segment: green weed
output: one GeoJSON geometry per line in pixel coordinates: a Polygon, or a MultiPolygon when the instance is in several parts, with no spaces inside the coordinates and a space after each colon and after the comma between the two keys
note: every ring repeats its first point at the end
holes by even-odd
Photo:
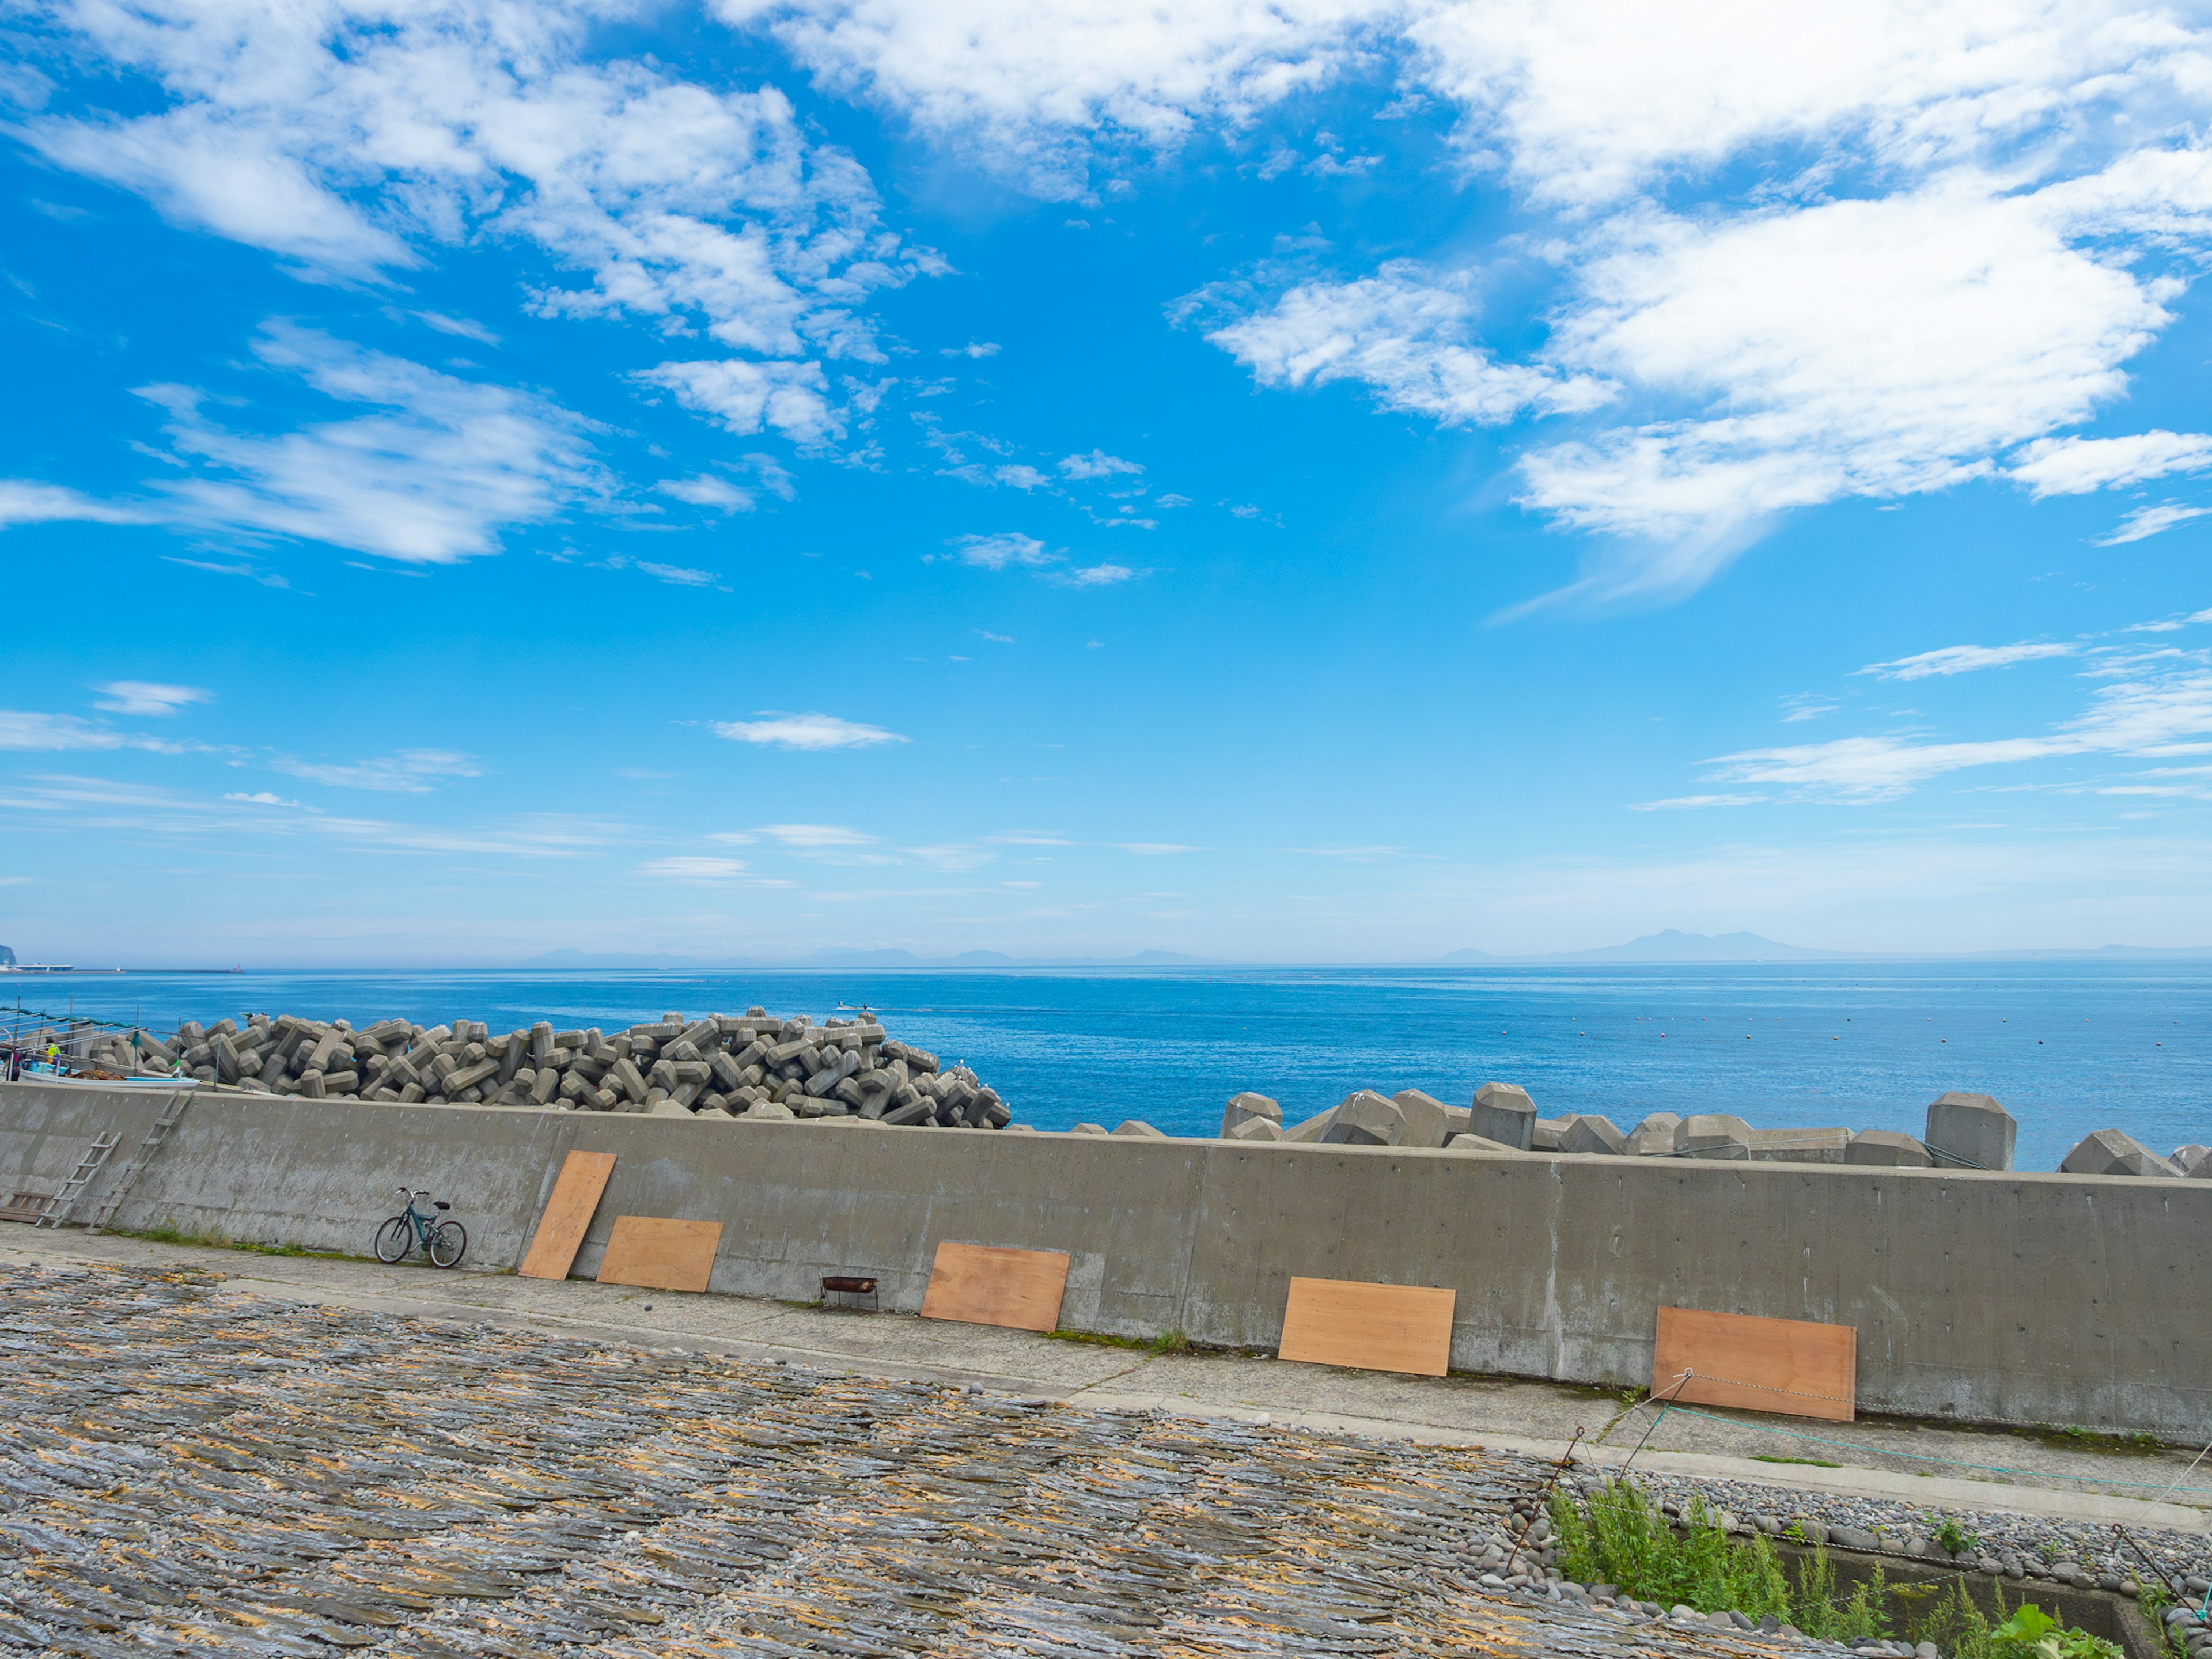
{"type": "Polygon", "coordinates": [[[212,1234],[191,1233],[167,1224],[150,1229],[137,1231],[110,1228],[104,1230],[110,1235],[158,1243],[217,1249],[270,1256],[338,1261],[365,1261],[370,1258],[337,1252],[312,1250],[300,1245],[274,1242],[258,1243],[235,1240],[212,1234]]]}
{"type": "Polygon", "coordinates": [[[1825,1551],[1816,1551],[1793,1585],[1773,1547],[1761,1536],[1737,1543],[1696,1498],[1690,1500],[1679,1533],[1654,1503],[1632,1484],[1607,1483],[1581,1507],[1555,1496],[1551,1509],[1560,1573],[1583,1583],[1611,1583],[1624,1595],[1666,1605],[1685,1604],[1704,1612],[1733,1610],[1756,1620],[1771,1614],[1814,1638],[1844,1641],[1886,1633],[1882,1579],[1838,1597],[1825,1551]]]}
{"type": "Polygon", "coordinates": [[[1753,1454],[1753,1460],[1780,1464],[1792,1464],[1832,1468],[1843,1467],[1838,1463],[1820,1459],[1782,1455],[1753,1454]]]}
{"type": "Polygon", "coordinates": [[[1156,1355],[1193,1352],[1194,1346],[1184,1332],[1176,1328],[1148,1339],[1065,1330],[1041,1333],[1051,1340],[1148,1352],[1156,1355]]]}

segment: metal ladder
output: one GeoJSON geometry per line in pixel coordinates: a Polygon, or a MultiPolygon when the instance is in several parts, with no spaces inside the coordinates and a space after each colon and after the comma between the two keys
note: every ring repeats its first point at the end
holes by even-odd
{"type": "Polygon", "coordinates": [[[88,1230],[94,1233],[101,1230],[118,1209],[141,1173],[164,1145],[168,1133],[185,1114],[193,1097],[190,1091],[180,1091],[172,1096],[149,1129],[146,1137],[117,1178],[100,1198],[88,1230]]]}
{"type": "Polygon", "coordinates": [[[45,1212],[34,1222],[34,1227],[61,1227],[87,1187],[101,1170],[119,1141],[119,1136],[112,1130],[95,1138],[45,1212]]]}

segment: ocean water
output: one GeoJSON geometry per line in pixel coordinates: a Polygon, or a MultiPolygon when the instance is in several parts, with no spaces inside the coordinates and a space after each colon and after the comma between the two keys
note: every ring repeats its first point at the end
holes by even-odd
{"type": "Polygon", "coordinates": [[[672,1011],[694,1015],[762,1006],[783,1015],[872,1008],[901,1039],[974,1067],[1027,1121],[1044,1129],[1140,1118],[1172,1134],[1216,1133],[1226,1097],[1249,1088],[1279,1098],[1290,1121],[1323,1109],[1355,1088],[1421,1089],[1456,1105],[1489,1079],[1521,1084],[1546,1115],[1600,1111],[1625,1129],[1650,1110],[1734,1112],[1760,1128],[1832,1125],[1921,1132],[1927,1103],[1951,1088],[1992,1094],[2021,1120],[2019,1167],[2049,1170],[2087,1132],[2118,1126],[2160,1152],[2212,1136],[2212,963],[1910,963],[1795,965],[1484,967],[1463,969],[1226,969],[1147,973],[1050,970],[1000,973],[825,969],[699,973],[293,972],[58,976],[0,980],[0,1003],[141,1022],[161,1029],[260,1010],[369,1021],[394,1014],[428,1023],[465,1016],[504,1030],[537,1020],[616,1029],[672,1011]]]}

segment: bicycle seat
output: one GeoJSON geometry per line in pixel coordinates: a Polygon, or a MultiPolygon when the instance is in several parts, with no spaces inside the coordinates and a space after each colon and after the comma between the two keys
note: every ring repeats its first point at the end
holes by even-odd
{"type": "Polygon", "coordinates": [[[449,1211],[452,1206],[446,1201],[434,1201],[434,1207],[440,1211],[449,1211]]]}

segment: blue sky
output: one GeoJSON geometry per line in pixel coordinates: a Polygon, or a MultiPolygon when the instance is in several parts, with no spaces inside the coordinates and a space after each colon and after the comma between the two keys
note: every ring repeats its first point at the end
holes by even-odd
{"type": "Polygon", "coordinates": [[[0,695],[0,937],[31,960],[496,964],[556,947],[779,957],[835,946],[1347,961],[1581,948],[1668,927],[1902,951],[2212,943],[2212,590],[2202,263],[2212,244],[2212,37],[2191,12],[2099,5],[1650,9],[1607,3],[1044,3],[1017,9],[951,0],[654,5],[83,3],[19,10],[1,67],[7,392],[0,514],[10,613],[0,695]]]}

